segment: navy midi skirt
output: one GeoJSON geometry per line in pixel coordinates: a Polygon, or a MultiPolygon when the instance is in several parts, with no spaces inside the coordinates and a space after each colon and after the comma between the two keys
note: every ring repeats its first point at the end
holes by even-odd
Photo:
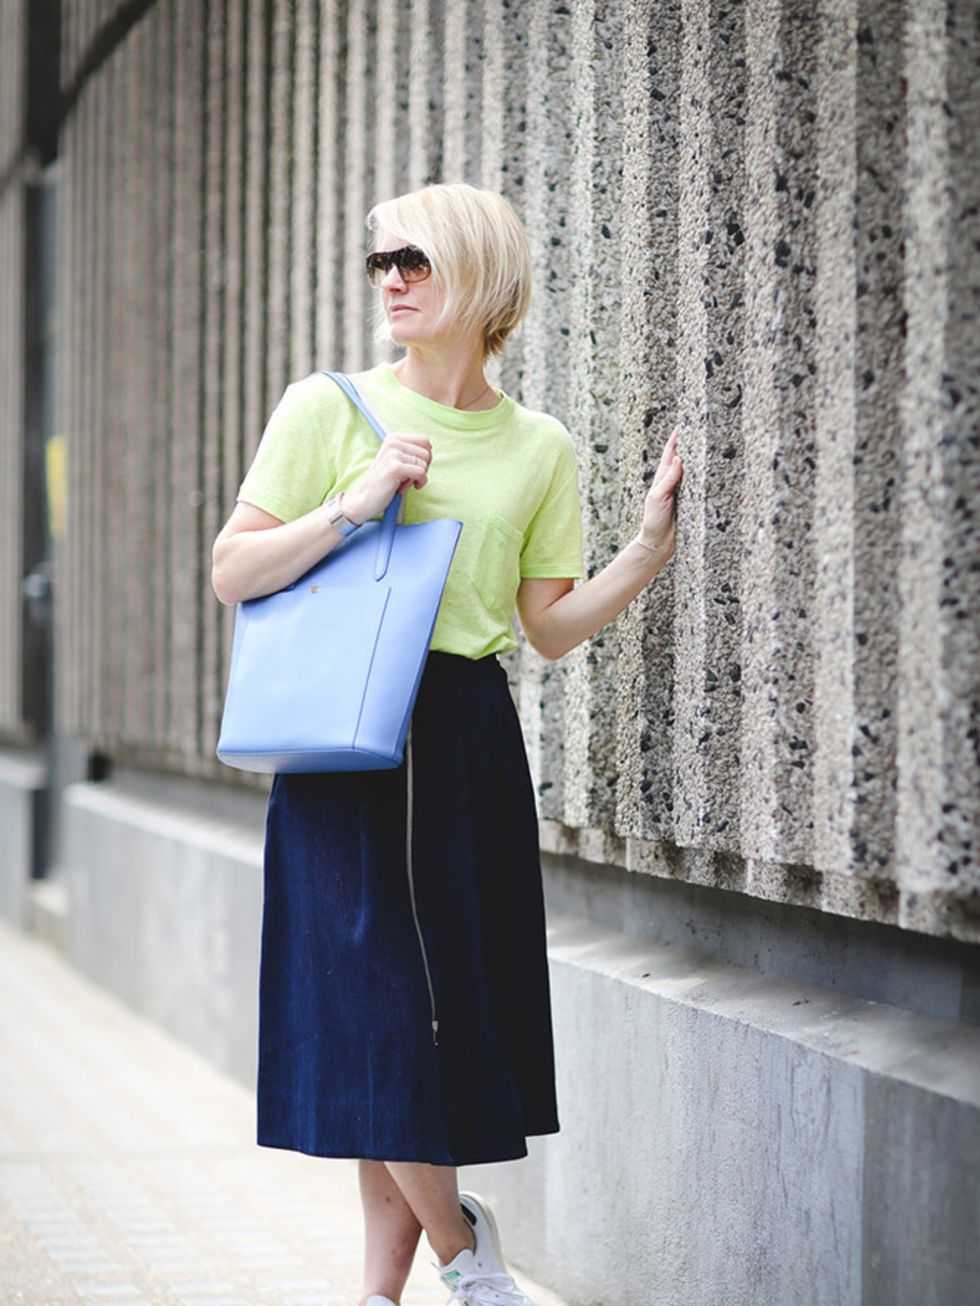
{"type": "Polygon", "coordinates": [[[430,651],[417,698],[405,763],[387,771],[275,775],[270,795],[266,829],[259,1005],[257,1143],[316,1155],[461,1165],[513,1159],[527,1154],[526,1136],[558,1132],[553,1043],[537,816],[522,733],[503,667],[494,654],[477,660],[430,651]]]}

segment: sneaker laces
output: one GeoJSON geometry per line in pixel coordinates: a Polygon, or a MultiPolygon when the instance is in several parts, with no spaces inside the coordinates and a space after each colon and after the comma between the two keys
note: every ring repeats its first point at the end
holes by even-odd
{"type": "Polygon", "coordinates": [[[526,1302],[526,1298],[520,1291],[511,1275],[506,1273],[485,1273],[462,1276],[444,1306],[507,1306],[511,1303],[526,1302]],[[488,1297],[480,1293],[479,1289],[488,1289],[494,1296],[488,1297]]]}

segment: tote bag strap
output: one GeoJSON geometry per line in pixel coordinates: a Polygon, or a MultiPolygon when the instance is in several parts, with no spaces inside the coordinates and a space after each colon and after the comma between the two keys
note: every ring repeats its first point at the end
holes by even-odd
{"type": "MultiPolygon", "coordinates": [[[[395,528],[399,511],[402,505],[403,497],[396,492],[383,515],[379,537],[374,576],[375,580],[381,580],[386,574],[390,560],[395,528]]],[[[382,441],[386,438],[387,432],[365,403],[350,377],[346,373],[325,371],[322,373],[336,383],[352,402],[382,441]]]]}
{"type": "Polygon", "coordinates": [[[358,391],[350,377],[346,373],[324,371],[323,374],[335,382],[351,400],[372,427],[381,440],[385,439],[387,434],[386,430],[367,405],[358,391]]]}

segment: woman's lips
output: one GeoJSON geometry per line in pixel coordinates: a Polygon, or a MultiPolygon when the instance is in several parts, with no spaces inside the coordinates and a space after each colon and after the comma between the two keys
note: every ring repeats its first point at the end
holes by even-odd
{"type": "Polygon", "coordinates": [[[391,306],[390,312],[393,316],[396,313],[401,312],[416,311],[410,306],[402,305],[391,306]]]}

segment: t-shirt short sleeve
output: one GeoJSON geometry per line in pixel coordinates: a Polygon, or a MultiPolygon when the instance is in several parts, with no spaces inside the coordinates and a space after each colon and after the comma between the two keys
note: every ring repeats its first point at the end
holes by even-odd
{"type": "Polygon", "coordinates": [[[563,437],[549,486],[541,503],[527,527],[520,558],[520,576],[534,578],[558,577],[579,578],[584,576],[582,530],[577,459],[570,435],[562,428],[563,437]]]}
{"type": "Polygon", "coordinates": [[[336,478],[328,442],[324,437],[321,421],[311,400],[311,383],[309,379],[289,384],[268,420],[252,463],[239,489],[238,499],[260,508],[287,523],[320,506],[336,478]]]}

